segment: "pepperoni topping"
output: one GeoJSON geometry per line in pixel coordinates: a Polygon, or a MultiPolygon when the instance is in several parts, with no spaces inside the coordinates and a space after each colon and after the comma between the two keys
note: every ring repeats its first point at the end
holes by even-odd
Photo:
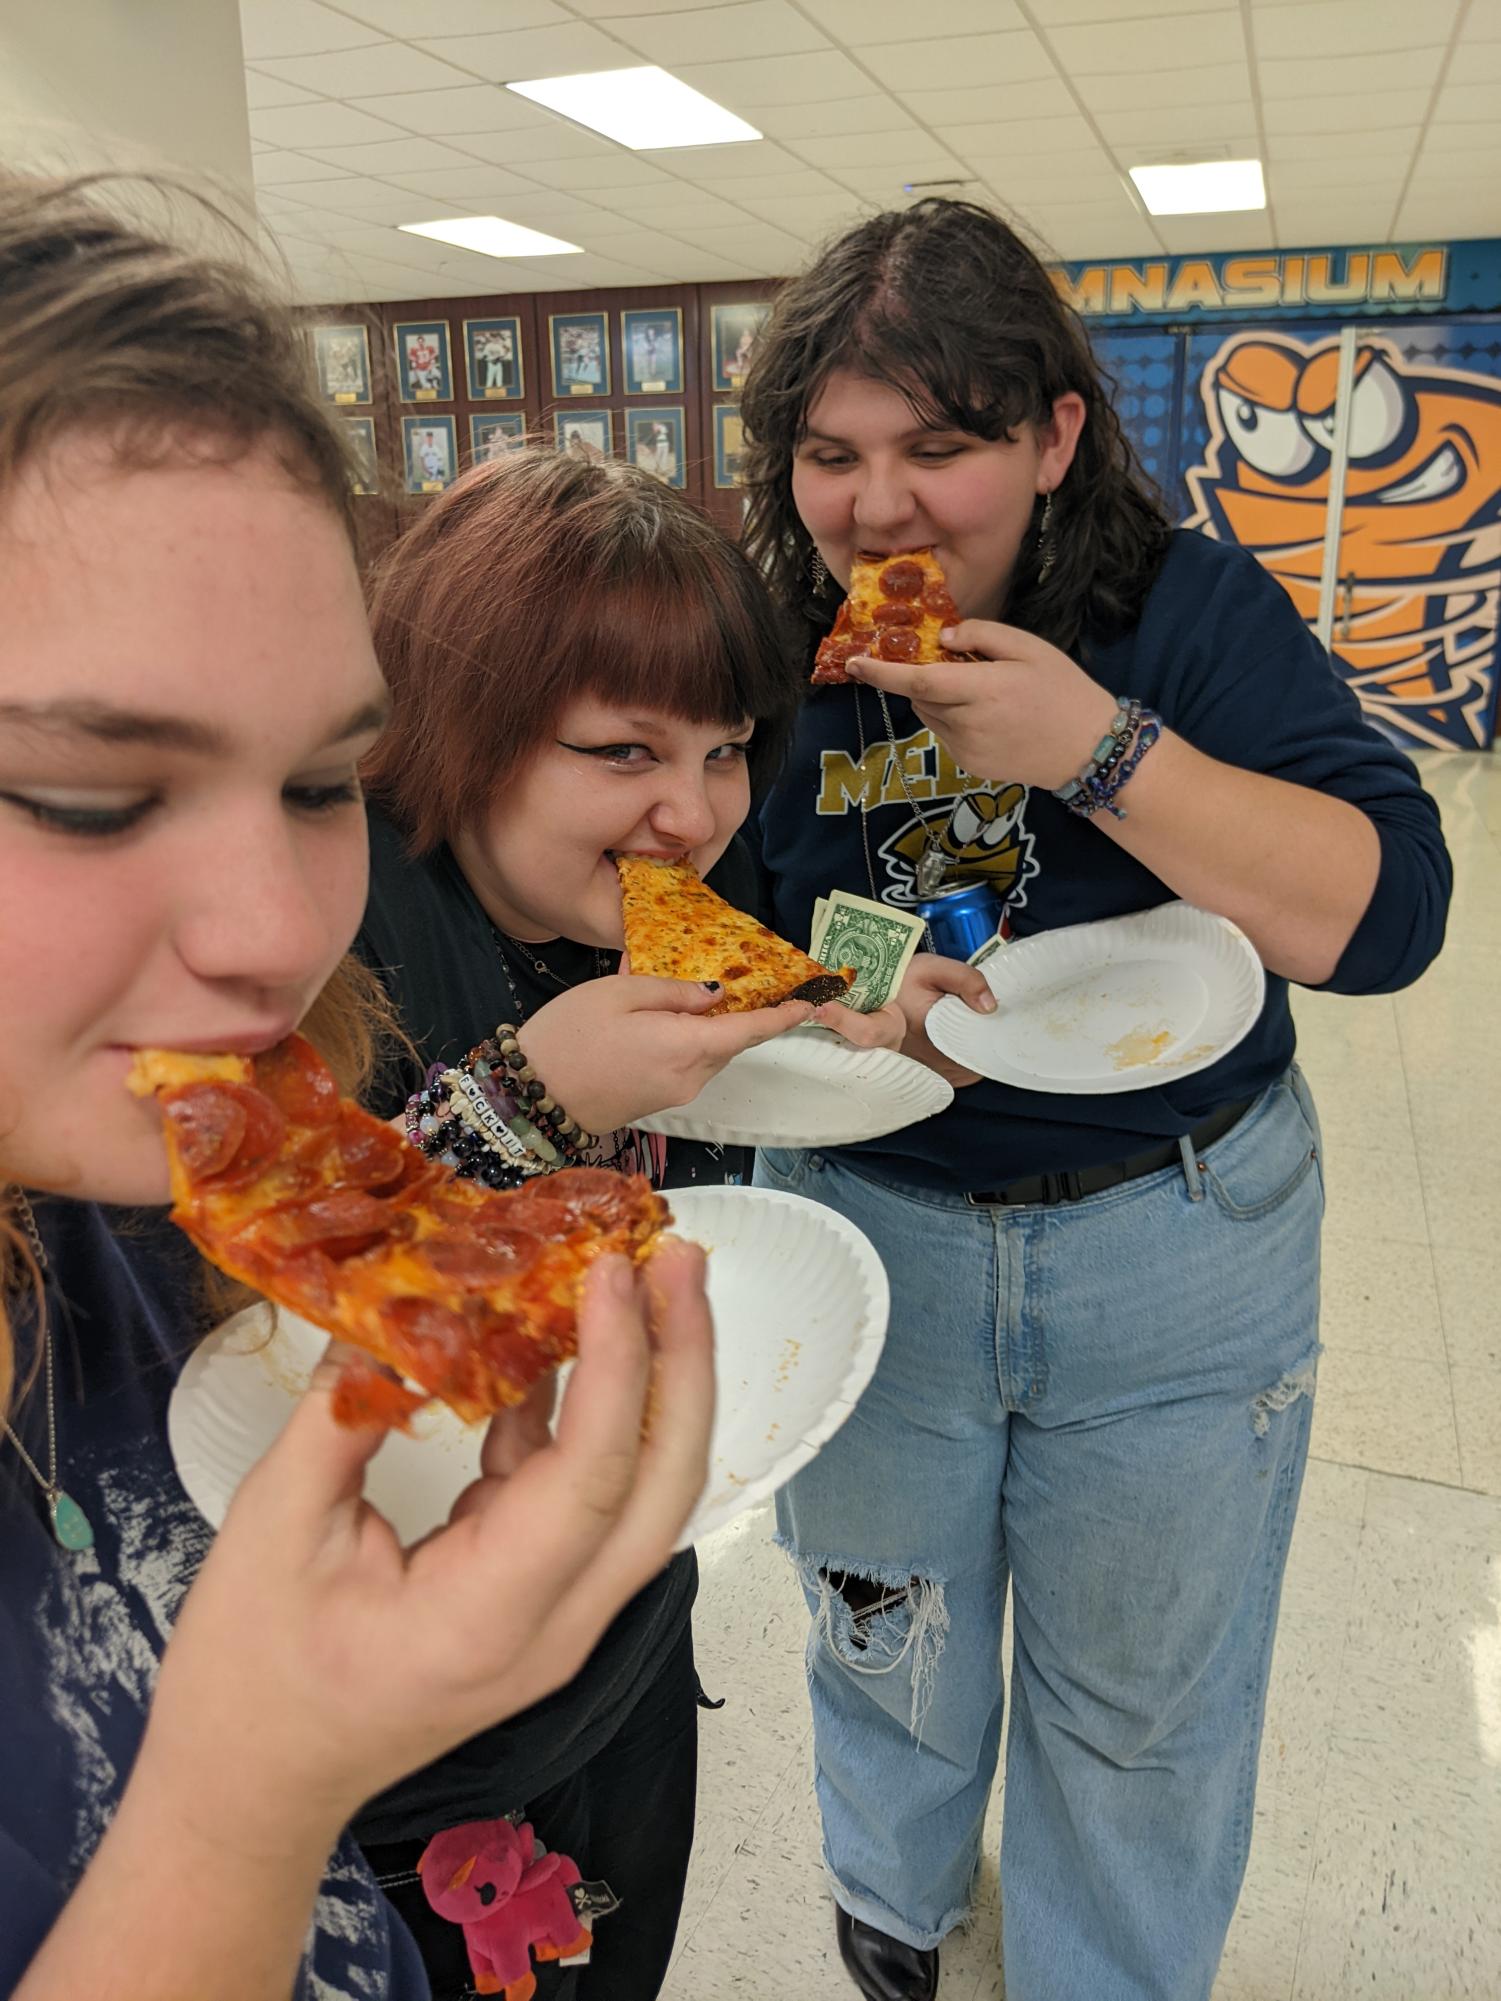
{"type": "Polygon", "coordinates": [[[928,585],[922,595],[922,601],[926,610],[946,623],[958,623],[959,613],[946,584],[935,582],[928,585]]]}
{"type": "Polygon", "coordinates": [[[906,602],[896,601],[879,604],[873,615],[877,626],[886,629],[901,627],[917,627],[922,621],[923,614],[916,605],[906,602]]]}
{"type": "Polygon", "coordinates": [[[359,1189],[341,1189],[278,1209],[268,1220],[265,1236],[284,1246],[318,1246],[332,1257],[350,1256],[410,1225],[383,1200],[359,1189]]]}
{"type": "Polygon", "coordinates": [[[423,1243],[420,1254],[434,1271],[463,1289],[482,1290],[505,1282],[538,1256],[542,1247],[539,1238],[523,1228],[513,1228],[507,1231],[490,1230],[482,1237],[439,1239],[423,1243]]]}
{"type": "Polygon", "coordinates": [[[412,1159],[420,1159],[395,1130],[358,1111],[348,1109],[339,1116],[337,1147],[343,1171],[340,1178],[359,1189],[389,1189],[402,1182],[412,1159]]]}
{"type": "Polygon", "coordinates": [[[290,1037],[255,1059],[254,1070],[256,1087],[267,1095],[291,1124],[309,1127],[333,1125],[339,1113],[339,1094],[333,1075],[310,1045],[300,1037],[290,1037]]]}
{"type": "Polygon", "coordinates": [[[908,559],[899,559],[886,565],[880,574],[880,587],[886,597],[896,599],[915,599],[923,588],[926,573],[921,563],[908,559]]]}
{"type": "Polygon", "coordinates": [[[897,662],[916,662],[921,651],[921,635],[916,630],[898,627],[882,633],[875,649],[876,658],[897,662]]]}
{"type": "Polygon", "coordinates": [[[405,1429],[409,1417],[429,1399],[421,1393],[409,1390],[363,1359],[348,1363],[336,1379],[331,1405],[335,1423],[352,1428],[378,1427],[405,1429]]]}
{"type": "Polygon", "coordinates": [[[238,1172],[251,1172],[275,1156],[285,1136],[286,1122],[274,1104],[255,1088],[231,1083],[211,1083],[194,1086],[166,1100],[164,1107],[184,1169],[195,1182],[222,1174],[232,1167],[238,1172]]]}

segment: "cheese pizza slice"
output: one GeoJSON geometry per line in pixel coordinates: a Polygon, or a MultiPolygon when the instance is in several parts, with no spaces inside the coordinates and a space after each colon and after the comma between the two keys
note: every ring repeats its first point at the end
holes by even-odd
{"type": "Polygon", "coordinates": [[[506,1192],[487,1189],[426,1159],[389,1126],[340,1095],[332,1076],[312,1046],[295,1035],[255,1058],[141,1051],[128,1081],[138,1096],[156,1096],[163,1114],[173,1202],[172,1218],[215,1266],[363,1352],[339,1374],[333,1412],[343,1424],[405,1426],[413,1411],[435,1398],[472,1422],[522,1400],[534,1383],[576,1352],[576,1308],[587,1266],[604,1251],[642,1259],[672,1218],[645,1178],[597,1168],[568,1169],[506,1192]]]}
{"type": "Polygon", "coordinates": [[[732,906],[704,884],[692,864],[639,855],[616,856],[623,894],[625,944],[633,973],[696,982],[716,980],[724,987],[724,999],[711,1013],[745,1012],[797,997],[818,1004],[842,996],[851,986],[853,968],[829,969],[776,936],[769,928],[732,906]]]}
{"type": "Polygon", "coordinates": [[[966,657],[946,651],[939,642],[939,631],[958,622],[960,616],[932,547],[884,555],[857,555],[852,566],[849,592],[832,629],[819,645],[812,677],[813,685],[841,685],[847,682],[846,663],[857,654],[903,663],[933,663],[966,657]]]}

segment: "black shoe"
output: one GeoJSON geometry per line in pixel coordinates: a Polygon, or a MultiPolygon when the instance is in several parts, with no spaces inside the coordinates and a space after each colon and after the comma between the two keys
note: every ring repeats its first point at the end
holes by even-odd
{"type": "Polygon", "coordinates": [[[841,1958],[866,2001],[934,2001],[938,1991],[939,1957],[938,1949],[918,1949],[885,1934],[836,1907],[836,1935],[841,1958]]]}

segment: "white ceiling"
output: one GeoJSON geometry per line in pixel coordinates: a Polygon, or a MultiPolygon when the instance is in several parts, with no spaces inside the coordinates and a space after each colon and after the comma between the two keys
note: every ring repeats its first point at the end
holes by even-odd
{"type": "Polygon", "coordinates": [[[389,299],[743,278],[796,270],[823,236],[863,210],[902,203],[906,182],[963,180],[963,192],[1016,211],[1060,258],[1501,234],[1501,0],[337,0],[240,0],[254,166],[261,214],[309,300],[389,299]],[[760,128],[763,141],[709,148],[632,153],[505,91],[505,80],[659,63],[760,128]],[[1267,163],[1266,213],[1150,219],[1124,172],[1143,161],[1252,155],[1267,163]],[[587,255],[527,262],[488,259],[397,232],[398,222],[493,212],[581,243],[587,255]]]}

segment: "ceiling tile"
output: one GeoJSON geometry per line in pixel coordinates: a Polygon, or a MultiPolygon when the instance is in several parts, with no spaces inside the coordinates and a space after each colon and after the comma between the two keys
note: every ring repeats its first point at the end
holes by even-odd
{"type": "Polygon", "coordinates": [[[805,106],[743,106],[740,113],[771,138],[797,142],[808,130],[812,122],[823,135],[884,129],[891,131],[911,130],[915,120],[899,106],[895,98],[883,92],[846,97],[838,96],[821,106],[812,121],[805,106]]]}
{"type": "Polygon", "coordinates": [[[584,190],[598,187],[606,180],[621,188],[640,188],[644,193],[671,190],[682,192],[683,184],[639,156],[617,148],[608,163],[592,158],[573,158],[549,160],[529,157],[523,169],[542,185],[569,190],[584,190]]]}
{"type": "Polygon", "coordinates": [[[1219,11],[1166,16],[1154,14],[1142,19],[1053,29],[1049,38],[1058,61],[1072,74],[1131,74],[1190,69],[1245,61],[1246,47],[1239,14],[1219,11]]]}
{"type": "Polygon", "coordinates": [[[1493,6],[1473,6],[1465,16],[1460,32],[1461,43],[1466,47],[1491,44],[1501,42],[1501,10],[1493,6]]]}
{"type": "Polygon", "coordinates": [[[1489,42],[1459,42],[1456,57],[1449,73],[1451,81],[1470,83],[1501,83],[1501,7],[1492,7],[1491,14],[1496,30],[1496,40],[1489,42]]]}
{"type": "Polygon", "coordinates": [[[1451,78],[1457,75],[1461,80],[1448,82],[1439,94],[1432,115],[1433,123],[1440,128],[1452,125],[1477,124],[1494,124],[1501,113],[1497,90],[1492,83],[1469,80],[1465,61],[1461,56],[1450,71],[1451,78]]]}
{"type": "Polygon", "coordinates": [[[1439,47],[1376,54],[1352,51],[1333,64],[1321,59],[1304,60],[1262,59],[1257,67],[1261,91],[1267,101],[1334,94],[1348,95],[1434,84],[1445,52],[1439,47]]]}
{"type": "Polygon", "coordinates": [[[347,169],[328,165],[318,160],[289,151],[274,150],[257,154],[253,159],[252,170],[258,186],[341,178],[347,173],[347,169]]]}
{"type": "Polygon", "coordinates": [[[905,0],[801,0],[805,12],[834,38],[859,54],[867,44],[924,40],[1025,28],[1025,16],[1013,0],[925,0],[920,8],[905,0]]]}
{"type": "Polygon", "coordinates": [[[1093,155],[1099,151],[1096,135],[1080,114],[1071,114],[1047,118],[1016,118],[1008,116],[989,123],[956,126],[943,130],[944,141],[958,154],[971,162],[1022,157],[1037,151],[1061,151],[1078,147],[1093,155]]]}
{"type": "Polygon", "coordinates": [[[1197,14],[1213,11],[1236,12],[1241,0],[1028,0],[1029,14],[1045,30],[1088,23],[1114,23],[1149,15],[1156,17],[1197,14]]]}
{"type": "Polygon", "coordinates": [[[537,181],[500,167],[471,163],[467,168],[445,168],[394,173],[391,178],[396,187],[415,195],[439,199],[466,206],[474,213],[474,204],[500,200],[514,194],[537,192],[537,181]]]}
{"type": "Polygon", "coordinates": [[[715,184],[716,192],[747,207],[759,201],[841,193],[837,186],[814,167],[803,167],[791,172],[778,172],[741,176],[715,184]]]}
{"type": "Polygon", "coordinates": [[[830,194],[801,197],[785,197],[768,200],[749,200],[748,205],[767,220],[795,235],[820,237],[856,220],[862,211],[861,201],[848,191],[837,187],[830,194]]]}
{"type": "Polygon", "coordinates": [[[842,52],[831,50],[774,58],[749,58],[736,62],[675,66],[675,72],[684,82],[737,112],[746,104],[819,104],[844,94],[868,95],[871,81],[842,52]]]}
{"type": "MultiPolygon", "coordinates": [[[[905,189],[902,174],[889,168],[852,168],[835,172],[832,177],[849,193],[884,210],[902,207],[921,197],[905,189]]],[[[964,175],[958,185],[944,191],[961,198],[975,198],[980,176],[964,175]]]]}
{"type": "Polygon", "coordinates": [[[351,48],[379,40],[380,36],[363,24],[309,0],[240,0],[240,20],[244,59],[255,62],[265,57],[292,56],[351,48]]]}
{"type": "MultiPolygon", "coordinates": [[[[900,91],[900,100],[942,139],[951,125],[982,123],[1016,112],[1031,117],[1073,113],[1076,102],[1066,82],[1054,76],[1027,80],[1005,104],[999,103],[995,87],[900,91]]],[[[883,124],[864,129],[891,129],[883,124]]]]}
{"type": "Polygon", "coordinates": [[[862,64],[883,83],[895,90],[943,89],[952,86],[1007,85],[1056,76],[1054,65],[1035,35],[1025,32],[963,36],[941,41],[899,43],[860,47],[862,64]]]}
{"type": "Polygon", "coordinates": [[[536,125],[536,107],[502,87],[486,84],[472,84],[457,88],[406,92],[351,99],[355,107],[415,133],[443,137],[458,133],[504,130],[536,125]]]}
{"type": "Polygon", "coordinates": [[[1092,202],[1109,203],[1123,192],[1122,169],[1107,167],[1081,173],[1041,166],[1029,161],[1018,161],[1010,165],[990,164],[985,176],[990,185],[1000,191],[1010,204],[1049,201],[1059,203],[1092,202]]]}
{"type": "Polygon", "coordinates": [[[1388,240],[1393,212],[1392,196],[1364,196],[1348,192],[1279,204],[1276,213],[1278,243],[1291,247],[1316,247],[1320,245],[1388,240]]]}
{"type": "Polygon", "coordinates": [[[1298,5],[1257,9],[1253,20],[1257,57],[1308,61],[1325,58],[1338,63],[1349,53],[1375,53],[1443,45],[1451,33],[1460,0],[1425,0],[1417,7],[1408,0],[1300,0],[1298,5]]]}
{"type": "Polygon", "coordinates": [[[778,172],[795,172],[800,162],[785,148],[767,141],[739,143],[717,147],[660,149],[644,152],[641,156],[688,183],[708,183],[718,192],[721,183],[778,172]]]}
{"type": "Polygon", "coordinates": [[[810,138],[802,142],[799,151],[816,165],[830,170],[849,169],[889,164],[899,181],[962,173],[962,163],[922,133],[895,138],[883,132],[865,135],[847,135],[836,138],[810,138]]]}
{"type": "Polygon", "coordinates": [[[381,93],[459,87],[471,81],[464,72],[399,42],[389,41],[341,53],[266,60],[261,66],[267,73],[303,88],[344,100],[381,93]]]}
{"type": "Polygon", "coordinates": [[[342,11],[395,37],[411,39],[418,29],[424,37],[462,36],[494,32],[498,28],[513,30],[567,23],[570,15],[552,0],[424,0],[416,7],[408,0],[339,0],[342,11]]]}
{"type": "Polygon", "coordinates": [[[663,15],[643,14],[612,19],[609,30],[647,61],[677,69],[684,64],[732,59],[752,52],[761,57],[828,48],[828,39],[786,0],[745,0],[745,4],[725,5],[663,15]]]}
{"type": "Polygon", "coordinates": [[[350,173],[377,175],[423,171],[436,168],[450,168],[461,171],[475,164],[462,152],[433,140],[406,135],[394,139],[371,145],[308,148],[315,156],[350,173]]]}
{"type": "Polygon", "coordinates": [[[701,11],[705,0],[568,0],[573,12],[577,15],[600,21],[608,28],[614,19],[622,16],[635,17],[646,13],[659,14],[688,11],[701,11]]]}
{"type": "Polygon", "coordinates": [[[743,219],[734,226],[678,232],[695,248],[721,255],[763,270],[769,275],[781,275],[800,268],[806,259],[806,247],[800,240],[768,224],[743,219]]]}
{"type": "MultiPolygon", "coordinates": [[[[1297,134],[1279,134],[1268,139],[1266,158],[1270,164],[1341,157],[1354,149],[1362,149],[1367,140],[1364,136],[1320,131],[1297,134]]],[[[1418,142],[1422,128],[1416,124],[1406,126],[1384,127],[1369,136],[1369,142],[1383,152],[1388,149],[1406,158],[1418,142]]]]}
{"type": "Polygon", "coordinates": [[[422,36],[417,44],[446,61],[491,81],[515,81],[628,67],[638,61],[629,50],[585,22],[574,22],[563,26],[431,41],[422,36]]]}
{"type": "Polygon", "coordinates": [[[1390,201],[1400,192],[1408,170],[1408,155],[1402,154],[1381,157],[1359,156],[1346,159],[1333,158],[1272,168],[1267,179],[1270,202],[1280,213],[1286,201],[1324,192],[1368,191],[1390,201]]]}
{"type": "Polygon", "coordinates": [[[1177,107],[1183,104],[1213,104],[1245,101],[1249,96],[1250,74],[1246,61],[1237,61],[1150,73],[1086,75],[1074,78],[1074,87],[1082,103],[1093,112],[1152,110],[1177,107]]]}
{"type": "Polygon", "coordinates": [[[1487,190],[1457,197],[1412,196],[1405,202],[1398,216],[1394,234],[1397,240],[1491,237],[1501,232],[1501,217],[1494,194],[1487,190]]]}
{"type": "Polygon", "coordinates": [[[1131,152],[1133,163],[1183,152],[1211,158],[1259,157],[1255,109],[1248,99],[1237,105],[1183,105],[1176,109],[1098,114],[1096,121],[1101,134],[1114,150],[1131,152]]]}
{"type": "Polygon", "coordinates": [[[685,244],[672,244],[653,260],[663,279],[683,283],[712,282],[738,280],[746,282],[748,296],[755,296],[762,275],[754,264],[728,258],[685,244]]]}
{"type": "Polygon", "coordinates": [[[617,226],[628,223],[667,233],[729,225],[744,219],[742,210],[735,205],[688,187],[680,187],[675,197],[643,192],[627,203],[624,191],[599,191],[592,196],[599,206],[613,210],[617,226]]]}
{"type": "Polygon", "coordinates": [[[244,71],[246,104],[249,110],[271,109],[314,101],[314,93],[248,68],[244,71]]]}
{"type": "MultiPolygon", "coordinates": [[[[525,168],[526,161],[534,157],[563,158],[598,157],[607,144],[598,137],[564,121],[542,114],[536,123],[512,130],[447,135],[452,146],[486,161],[525,168]]],[[[617,149],[607,148],[612,157],[617,149]]]]}
{"type": "Polygon", "coordinates": [[[1238,213],[1152,218],[1152,227],[1170,254],[1270,248],[1274,239],[1272,220],[1265,212],[1238,213]]]}
{"type": "Polygon", "coordinates": [[[619,226],[620,217],[566,192],[540,189],[536,194],[511,196],[506,201],[506,217],[557,234],[572,235],[581,230],[619,226]]]}
{"type": "Polygon", "coordinates": [[[1313,131],[1348,132],[1379,130],[1386,124],[1409,125],[1423,120],[1431,93],[1424,88],[1363,94],[1348,98],[1329,94],[1317,99],[1291,99],[1263,105],[1263,126],[1268,135],[1313,131]]]}
{"type": "Polygon", "coordinates": [[[254,136],[270,144],[292,148],[349,144],[406,136],[396,127],[337,102],[316,101],[303,105],[249,112],[249,124],[254,136]]]}

